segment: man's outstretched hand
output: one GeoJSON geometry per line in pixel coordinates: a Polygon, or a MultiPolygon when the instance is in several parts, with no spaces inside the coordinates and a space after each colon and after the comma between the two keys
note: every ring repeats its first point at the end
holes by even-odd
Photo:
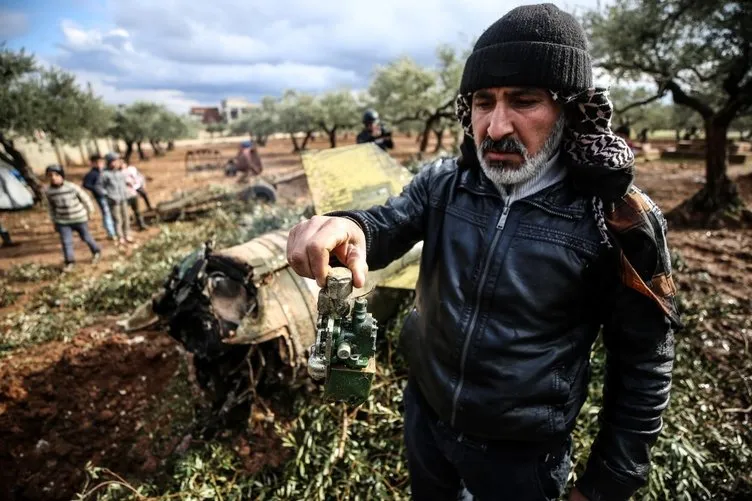
{"type": "Polygon", "coordinates": [[[366,262],[366,241],[365,236],[360,226],[350,219],[340,217],[314,216],[310,220],[297,224],[289,233],[287,245],[287,258],[290,265],[296,273],[303,277],[315,279],[320,287],[324,287],[329,269],[330,255],[334,254],[340,262],[347,266],[353,272],[353,285],[357,288],[363,287],[368,269],[366,262]]]}

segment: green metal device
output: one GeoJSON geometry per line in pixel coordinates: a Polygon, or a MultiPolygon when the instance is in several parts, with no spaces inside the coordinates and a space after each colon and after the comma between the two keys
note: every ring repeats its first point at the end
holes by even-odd
{"type": "Polygon", "coordinates": [[[345,402],[350,405],[359,405],[367,400],[375,372],[375,349],[378,326],[376,320],[367,311],[368,301],[364,298],[359,298],[352,301],[349,297],[353,289],[351,271],[345,268],[333,268],[328,276],[325,287],[318,294],[318,320],[315,344],[311,347],[308,365],[308,371],[313,379],[325,381],[324,396],[327,401],[345,402]]]}

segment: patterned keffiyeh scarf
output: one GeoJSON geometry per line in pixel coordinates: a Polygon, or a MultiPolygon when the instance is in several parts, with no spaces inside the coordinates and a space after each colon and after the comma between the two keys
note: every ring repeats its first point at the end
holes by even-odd
{"type": "MultiPolygon", "coordinates": [[[[561,104],[567,116],[567,127],[561,148],[577,188],[589,197],[594,219],[602,237],[602,244],[608,249],[617,253],[621,280],[625,285],[650,298],[670,319],[675,328],[682,327],[675,301],[676,289],[671,273],[671,261],[666,240],[667,225],[661,211],[651,199],[632,184],[634,168],[634,154],[624,139],[614,134],[611,128],[612,107],[607,89],[594,88],[580,92],[568,94],[550,90],[553,99],[561,104]]],[[[467,136],[473,137],[471,122],[471,94],[459,94],[455,102],[457,117],[467,136]]]]}

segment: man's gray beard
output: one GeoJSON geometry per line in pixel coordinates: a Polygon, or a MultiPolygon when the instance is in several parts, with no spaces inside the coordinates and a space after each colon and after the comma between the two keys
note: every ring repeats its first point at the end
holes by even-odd
{"type": "Polygon", "coordinates": [[[519,167],[513,168],[505,167],[503,162],[487,162],[479,148],[476,148],[479,162],[484,173],[501,192],[505,186],[520,184],[536,176],[541,170],[545,168],[549,160],[559,148],[562,138],[566,121],[563,113],[561,113],[545,143],[537,154],[531,157],[525,151],[523,155],[523,162],[519,167]]]}

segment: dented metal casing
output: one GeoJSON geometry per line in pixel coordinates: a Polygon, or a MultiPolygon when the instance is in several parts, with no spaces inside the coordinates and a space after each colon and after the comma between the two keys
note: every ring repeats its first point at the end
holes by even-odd
{"type": "MultiPolygon", "coordinates": [[[[259,344],[280,337],[284,340],[288,350],[289,360],[294,366],[304,362],[307,348],[313,343],[316,329],[316,299],[319,289],[315,281],[300,277],[289,266],[286,260],[286,244],[288,231],[275,231],[251,240],[243,244],[216,252],[216,256],[235,261],[240,265],[248,266],[252,271],[250,278],[255,293],[254,308],[239,320],[237,329],[224,339],[224,343],[248,345],[259,344]]],[[[211,301],[216,313],[232,321],[229,315],[231,311],[223,301],[223,297],[208,290],[211,301]]]]}
{"type": "MultiPolygon", "coordinates": [[[[229,336],[224,339],[225,343],[250,345],[262,343],[282,336],[289,348],[290,357],[298,363],[304,363],[307,349],[314,343],[317,326],[317,305],[319,288],[315,281],[301,277],[291,269],[286,259],[287,231],[275,231],[254,239],[244,244],[219,251],[215,255],[237,262],[239,266],[244,265],[252,268],[251,281],[256,294],[254,311],[238,320],[238,328],[229,336]]],[[[379,285],[399,279],[404,271],[416,268],[423,245],[418,243],[414,248],[384,269],[370,272],[365,287],[350,293],[352,297],[366,294],[379,285]]],[[[221,296],[214,291],[208,291],[216,314],[229,321],[236,321],[221,296]]],[[[409,284],[413,277],[404,277],[409,284]]]]}

